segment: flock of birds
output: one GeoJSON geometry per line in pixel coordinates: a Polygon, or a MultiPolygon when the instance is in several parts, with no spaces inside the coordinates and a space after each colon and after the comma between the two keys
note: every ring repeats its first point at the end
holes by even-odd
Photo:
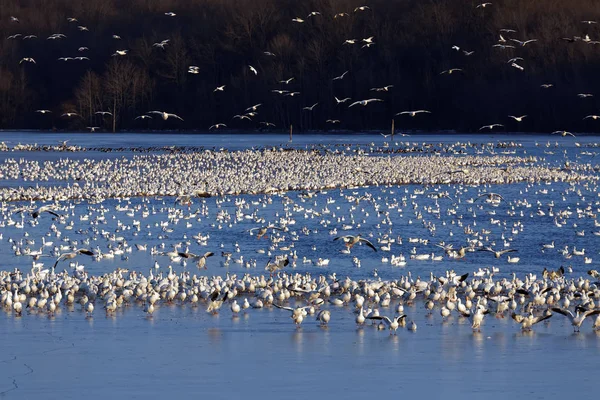
{"type": "MultiPolygon", "coordinates": [[[[567,169],[560,157],[552,162],[523,155],[457,155],[458,150],[477,152],[487,147],[464,142],[440,145],[450,157],[437,155],[385,157],[356,153],[352,147],[324,153],[310,150],[212,151],[129,157],[117,160],[48,160],[42,163],[7,158],[0,166],[2,181],[34,184],[53,179],[53,185],[34,187],[36,201],[2,203],[0,221],[0,251],[21,267],[0,271],[0,307],[17,318],[25,314],[53,316],[62,309],[73,310],[77,303],[90,318],[98,307],[111,316],[138,304],[150,318],[162,306],[169,304],[205,308],[208,313],[220,313],[225,306],[235,315],[270,306],[288,312],[297,327],[310,317],[323,326],[352,311],[356,323],[394,332],[402,326],[415,331],[419,308],[429,315],[436,312],[444,322],[466,317],[474,330],[485,329],[486,315],[510,316],[526,331],[558,314],[565,316],[577,332],[587,317],[599,315],[600,273],[590,267],[594,253],[580,246],[599,236],[597,175],[589,165],[585,148],[568,149],[577,153],[567,169]],[[503,274],[492,263],[506,263],[518,268],[520,260],[512,254],[544,258],[544,271],[503,274]],[[219,192],[234,179],[252,185],[265,179],[265,186],[250,196],[240,196],[237,190],[219,192]],[[419,270],[421,264],[435,268],[436,260],[453,267],[412,275],[394,267],[419,270]],[[141,181],[154,186],[138,198],[128,188],[141,181]],[[282,181],[300,176],[307,187],[283,189],[282,181]],[[532,249],[531,226],[549,226],[532,249]],[[403,186],[383,179],[393,170],[404,177],[403,186]],[[150,261],[147,275],[139,271],[140,259],[150,261]],[[109,182],[120,194],[107,194],[102,182],[109,182]],[[393,268],[380,271],[373,267],[368,278],[363,265],[393,268]],[[104,271],[109,262],[120,264],[112,273],[104,271]],[[383,181],[376,187],[366,187],[369,179],[383,181]],[[586,267],[589,278],[572,272],[586,267]],[[206,275],[219,264],[222,274],[206,275]],[[514,183],[493,188],[488,183],[514,183]],[[132,163],[124,171],[117,163],[132,163]],[[314,173],[298,170],[303,164],[314,173]],[[264,265],[264,273],[251,273],[264,265]],[[555,269],[548,265],[569,264],[555,269]],[[256,176],[264,168],[267,174],[256,176]]],[[[566,149],[547,143],[544,152],[562,154],[566,149]]],[[[520,148],[515,144],[490,144],[489,149],[520,148]]],[[[3,187],[3,196],[24,188],[3,187]]],[[[600,328],[600,316],[593,321],[594,330],[600,328]]]]}
{"type": "MultiPolygon", "coordinates": [[[[534,38],[519,39],[515,37],[518,33],[515,29],[504,28],[497,31],[497,42],[491,46],[501,52],[511,50],[516,52],[528,46],[534,46],[538,40],[534,38]]],[[[381,96],[361,99],[339,98],[334,95],[331,101],[337,105],[348,104],[348,109],[358,106],[364,107],[387,101],[382,95],[394,89],[393,83],[373,88],[368,91],[381,96]]],[[[277,81],[277,86],[271,90],[274,95],[288,97],[300,96],[301,92],[289,88],[296,82],[294,76],[277,81]]],[[[369,48],[376,45],[376,39],[373,35],[363,38],[350,38],[343,41],[339,46],[355,46],[359,45],[363,48],[369,48]]],[[[232,119],[254,121],[260,113],[262,102],[248,107],[242,112],[233,116],[232,119]]],[[[152,119],[155,115],[163,120],[174,119],[184,121],[179,115],[164,111],[150,111],[135,118],[141,120],[152,119]]],[[[339,12],[329,17],[338,21],[349,18],[351,14],[371,13],[372,9],[367,4],[344,12],[339,12]]],[[[119,47],[124,42],[119,34],[112,34],[112,39],[118,48],[110,56],[115,57],[131,57],[130,49],[119,47]]],[[[317,11],[312,11],[305,17],[296,17],[291,19],[292,23],[299,25],[299,29],[310,19],[328,17],[317,11]]],[[[433,114],[430,110],[421,109],[396,112],[393,117],[415,117],[433,114]]],[[[514,56],[507,61],[507,65],[520,71],[526,70],[524,57],[514,56]]],[[[12,41],[19,40],[28,41],[39,39],[35,34],[13,33],[5,39],[12,41]]],[[[83,35],[91,29],[74,17],[68,16],[67,21],[77,27],[79,35],[83,35]]],[[[562,39],[566,41],[594,44],[599,42],[590,38],[589,34],[562,39]]],[[[447,76],[466,73],[465,68],[449,68],[440,72],[439,75],[447,76]]],[[[170,38],[153,43],[152,47],[161,52],[170,45],[170,38]]],[[[90,61],[87,56],[59,57],[61,62],[90,61]]],[[[101,117],[100,121],[106,122],[106,119],[115,117],[111,111],[99,110],[93,113],[101,117]]],[[[505,127],[504,123],[496,122],[482,126],[479,130],[486,131],[505,127]]],[[[493,5],[490,1],[474,5],[475,12],[482,12],[493,5]]],[[[45,38],[51,41],[60,41],[68,37],[62,33],[53,33],[45,38]]],[[[529,116],[524,114],[506,116],[519,125],[529,116]]],[[[251,76],[257,76],[262,72],[254,66],[249,64],[244,67],[251,76]]],[[[461,52],[466,56],[472,56],[475,52],[463,49],[458,45],[452,45],[451,50],[461,52]]],[[[227,128],[227,121],[220,121],[210,125],[209,130],[227,128]]],[[[312,113],[319,104],[319,101],[302,107],[303,112],[312,113]]],[[[18,62],[21,64],[37,64],[33,56],[25,56],[18,62]]],[[[187,72],[194,75],[201,74],[200,66],[188,65],[187,72]]],[[[226,84],[216,86],[212,93],[216,95],[229,89],[226,84]]],[[[340,124],[340,119],[332,116],[326,119],[326,123],[332,126],[340,124]]],[[[64,118],[81,117],[77,111],[69,111],[61,114],[64,118]]],[[[338,76],[332,77],[331,81],[342,81],[351,71],[347,70],[338,76]]],[[[576,136],[567,130],[558,130],[551,133],[562,136],[576,136]]],[[[274,58],[279,55],[265,49],[261,55],[268,58],[274,58]]],[[[274,123],[267,121],[259,121],[260,126],[267,128],[275,127],[274,123]]],[[[89,51],[89,46],[79,46],[76,51],[82,55],[89,51]]],[[[11,16],[10,21],[16,28],[20,22],[18,16],[11,16]]],[[[593,97],[593,93],[577,93],[578,97],[584,99],[593,97]]],[[[176,18],[178,13],[170,11],[164,13],[165,18],[176,18]]],[[[540,86],[545,90],[550,90],[555,84],[546,82],[540,86]]],[[[600,116],[594,114],[585,116],[584,120],[598,120],[600,116]]],[[[582,26],[592,26],[597,21],[585,20],[582,26]]],[[[38,109],[36,113],[45,114],[53,113],[48,109],[38,109]]],[[[97,126],[88,126],[92,132],[101,128],[97,126]]]]}

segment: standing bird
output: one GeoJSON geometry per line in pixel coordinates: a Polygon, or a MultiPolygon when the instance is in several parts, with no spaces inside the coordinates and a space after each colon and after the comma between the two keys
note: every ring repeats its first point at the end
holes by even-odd
{"type": "Polygon", "coordinates": [[[523,331],[532,331],[532,326],[540,322],[552,317],[551,313],[536,317],[532,316],[534,315],[530,311],[529,315],[523,316],[525,315],[520,315],[513,312],[511,316],[516,322],[520,324],[523,331]]]}
{"type": "Polygon", "coordinates": [[[552,306],[551,310],[565,316],[570,320],[575,332],[579,332],[582,324],[586,317],[600,314],[600,309],[588,310],[578,305],[575,309],[576,312],[575,315],[569,310],[563,308],[553,307],[552,306]]]}
{"type": "Polygon", "coordinates": [[[402,321],[406,318],[406,314],[402,314],[402,315],[395,317],[392,319],[386,316],[371,316],[367,317],[367,319],[378,320],[382,320],[386,322],[390,331],[390,334],[395,334],[399,326],[405,324],[405,321],[402,321]]]}

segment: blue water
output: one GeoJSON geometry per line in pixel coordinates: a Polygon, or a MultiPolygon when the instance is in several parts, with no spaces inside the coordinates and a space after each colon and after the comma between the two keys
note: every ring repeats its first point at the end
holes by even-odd
{"type": "MultiPolygon", "coordinates": [[[[0,311],[0,339],[4,350],[0,359],[0,398],[150,398],[180,396],[209,396],[213,398],[347,398],[415,396],[437,398],[564,398],[571,395],[566,382],[578,383],[577,394],[592,394],[596,386],[595,368],[600,351],[600,336],[586,323],[578,335],[560,315],[536,327],[534,333],[522,333],[511,319],[486,318],[481,333],[473,333],[467,321],[456,316],[443,323],[437,307],[429,317],[419,301],[404,311],[418,326],[416,333],[400,329],[396,337],[368,326],[357,330],[350,307],[327,306],[333,313],[329,328],[320,328],[311,316],[298,330],[291,322],[288,313],[274,308],[249,311],[234,319],[227,308],[215,317],[206,313],[204,303],[197,308],[175,305],[158,307],[153,318],[148,320],[139,305],[128,306],[107,317],[98,306],[93,319],[86,319],[79,305],[63,309],[54,317],[33,314],[16,317],[9,311],[0,311]]],[[[94,227],[124,237],[130,245],[148,243],[148,251],[133,250],[125,261],[119,256],[98,261],[82,256],[76,259],[89,273],[101,274],[119,267],[148,272],[157,260],[163,273],[169,264],[177,271],[187,270],[198,275],[263,274],[266,262],[273,256],[295,252],[298,263],[290,271],[374,279],[375,269],[380,279],[396,279],[409,273],[426,278],[453,268],[458,274],[494,267],[500,268],[499,278],[536,273],[540,277],[543,268],[573,267],[572,277],[582,276],[600,260],[594,215],[578,218],[577,210],[589,206],[591,215],[598,212],[596,184],[541,183],[483,187],[435,186],[418,195],[422,186],[378,187],[326,191],[309,199],[296,192],[279,195],[195,199],[190,207],[175,204],[172,198],[153,199],[107,200],[101,204],[75,203],[65,222],[74,224],[71,231],[45,213],[33,228],[23,216],[25,227],[3,226],[0,244],[0,268],[29,270],[33,259],[15,255],[9,240],[35,240],[30,249],[37,250],[43,237],[57,245],[66,238],[73,240],[91,239],[89,247],[105,251],[116,244],[91,231],[91,224],[104,206],[105,222],[94,227]],[[505,239],[521,260],[514,265],[487,252],[469,252],[464,260],[422,261],[410,260],[410,253],[443,255],[443,251],[432,244],[443,241],[457,248],[465,242],[467,225],[477,231],[488,230],[479,240],[501,250],[505,239]],[[173,263],[165,256],[150,256],[150,247],[164,245],[164,251],[185,240],[194,254],[214,250],[205,270],[173,263]],[[273,249],[271,255],[256,253],[260,249],[268,250],[271,241],[250,236],[249,229],[277,222],[285,213],[297,222],[286,232],[271,233],[285,238],[278,247],[294,245],[290,250],[273,249]],[[391,244],[391,252],[356,246],[349,255],[340,253],[344,246],[332,238],[347,233],[361,233],[375,244],[382,233],[404,242],[391,244]],[[169,224],[167,233],[155,224],[168,221],[167,209],[175,207],[189,214],[206,207],[208,214],[169,224]],[[466,201],[490,190],[501,194],[506,199],[496,206],[480,199],[471,204],[466,201]],[[233,251],[233,257],[256,262],[256,267],[234,263],[222,267],[221,251],[233,251]],[[565,246],[583,249],[593,264],[585,264],[583,255],[566,258],[557,251],[565,246]],[[143,201],[142,207],[155,212],[144,219],[138,211],[132,218],[115,206],[137,207],[143,201]],[[393,267],[380,258],[403,254],[408,260],[407,267],[393,267]],[[547,212],[572,211],[561,228],[547,212]],[[329,267],[318,267],[301,261],[305,257],[314,261],[319,257],[330,259],[329,267]],[[191,235],[210,235],[206,246],[199,246],[191,235]],[[446,190],[451,198],[434,199],[426,194],[446,190]],[[57,224],[63,236],[46,235],[51,224],[57,224]],[[374,200],[350,201],[346,196],[359,197],[369,192],[374,200]],[[541,252],[541,244],[555,241],[555,250],[541,252]],[[216,222],[217,213],[226,211],[233,219],[216,222]],[[392,224],[384,224],[378,211],[388,211],[392,224]],[[428,239],[430,244],[409,243],[409,238],[428,239]],[[237,210],[253,219],[234,220],[237,210]],[[353,217],[355,222],[353,230],[341,230],[353,217]],[[140,231],[134,236],[133,220],[140,220],[140,231]],[[352,265],[353,255],[361,259],[361,269],[352,265]],[[433,235],[424,223],[436,225],[433,235]],[[79,219],[89,213],[89,222],[79,219]]],[[[91,147],[184,146],[225,147],[231,150],[287,144],[287,135],[83,134],[23,133],[0,132],[0,141],[53,144],[68,137],[70,144],[91,147]]],[[[588,160],[582,151],[593,151],[594,138],[558,138],[553,136],[465,135],[416,135],[401,139],[417,143],[494,143],[514,140],[521,143],[515,154],[545,157],[544,163],[561,166],[566,159],[575,164],[588,160]]],[[[295,135],[293,146],[325,145],[330,149],[358,144],[378,155],[385,140],[378,134],[360,135],[295,135]]],[[[40,161],[57,157],[90,157],[90,153],[9,152],[0,154],[4,158],[26,157],[40,161]]],[[[130,156],[131,152],[107,153],[93,151],[93,158],[130,156]]],[[[21,216],[5,214],[3,220],[21,221],[21,216]]],[[[55,258],[40,258],[48,269],[55,258]]],[[[68,260],[56,268],[70,270],[68,260]]],[[[382,313],[393,314],[396,303],[382,313]]]]}

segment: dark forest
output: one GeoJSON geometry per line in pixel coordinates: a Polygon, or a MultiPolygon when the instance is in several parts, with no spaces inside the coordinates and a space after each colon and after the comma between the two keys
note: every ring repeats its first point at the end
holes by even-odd
{"type": "Polygon", "coordinates": [[[137,130],[255,130],[260,129],[287,130],[292,123],[295,130],[389,130],[393,118],[397,130],[444,130],[477,131],[484,125],[501,124],[493,130],[549,132],[555,131],[600,132],[598,101],[600,82],[600,4],[599,0],[495,0],[483,6],[480,1],[454,0],[15,0],[2,2],[0,13],[0,129],[41,129],[80,130],[95,126],[104,131],[137,130]],[[175,114],[183,119],[166,118],[156,110],[175,114]],[[428,110],[412,116],[401,111],[428,110]],[[354,102],[377,98],[365,105],[354,102]]]}

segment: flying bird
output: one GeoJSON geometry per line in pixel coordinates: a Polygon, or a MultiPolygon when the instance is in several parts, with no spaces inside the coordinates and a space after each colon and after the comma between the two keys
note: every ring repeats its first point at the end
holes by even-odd
{"type": "Polygon", "coordinates": [[[371,98],[373,99],[369,99],[357,101],[351,104],[348,108],[350,108],[356,105],[360,105],[365,106],[372,102],[383,102],[383,100],[381,99],[375,98],[371,98]]]}
{"type": "Polygon", "coordinates": [[[172,113],[169,113],[161,111],[151,111],[147,113],[150,114],[157,114],[161,115],[163,120],[167,120],[170,117],[172,117],[180,120],[183,121],[183,119],[177,115],[172,113]]]}

